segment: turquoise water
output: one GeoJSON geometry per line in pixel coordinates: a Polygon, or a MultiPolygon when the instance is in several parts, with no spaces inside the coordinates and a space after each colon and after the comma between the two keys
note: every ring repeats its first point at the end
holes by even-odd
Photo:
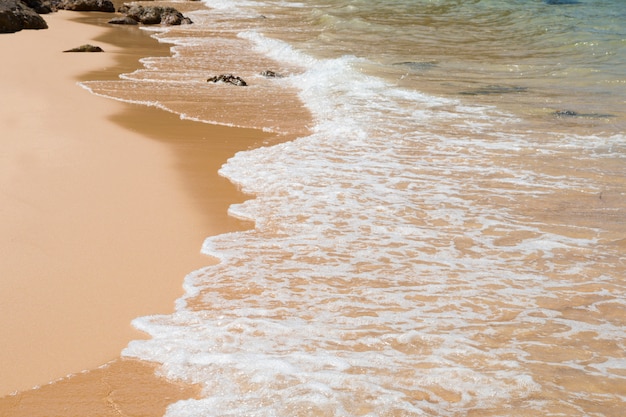
{"type": "Polygon", "coordinates": [[[608,130],[623,131],[626,63],[626,8],[621,1],[583,1],[560,5],[544,1],[512,1],[483,0],[479,1],[359,1],[283,2],[294,7],[285,7],[274,21],[270,35],[287,40],[313,56],[336,57],[346,54],[369,60],[372,72],[386,75],[390,81],[401,79],[400,85],[454,97],[465,94],[491,97],[478,97],[479,101],[514,107],[525,115],[566,110],[602,120],[618,115],[623,121],[605,121],[608,130]]]}
{"type": "Polygon", "coordinates": [[[203,5],[186,3],[194,26],[152,30],[159,41],[172,43],[172,57],[144,58],[143,68],[112,82],[83,83],[96,94],[160,107],[196,121],[260,128],[287,142],[238,153],[219,172],[256,198],[230,208],[229,214],[254,221],[254,229],[207,238],[202,251],[221,260],[218,265],[191,272],[184,280],[185,292],[172,315],[138,318],[133,324],[153,338],[130,343],[123,354],[159,362],[164,375],[203,385],[203,397],[170,406],[167,416],[557,416],[621,415],[626,397],[626,253],[625,10],[620,1],[579,1],[568,4],[540,1],[205,1],[203,5]],[[247,80],[247,88],[205,82],[207,77],[230,72],[247,80]],[[282,77],[264,78],[263,70],[277,71],[282,77]]]}

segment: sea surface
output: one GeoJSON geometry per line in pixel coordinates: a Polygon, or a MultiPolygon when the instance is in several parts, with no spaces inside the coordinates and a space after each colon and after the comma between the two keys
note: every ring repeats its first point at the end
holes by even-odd
{"type": "Polygon", "coordinates": [[[131,342],[122,354],[161,363],[161,374],[203,385],[202,398],[171,404],[167,417],[223,416],[623,416],[626,409],[626,3],[622,0],[278,0],[208,0],[169,3],[193,19],[194,25],[147,29],[161,42],[172,45],[172,56],[142,59],[143,68],[112,81],[92,81],[82,84],[96,94],[159,107],[200,122],[258,128],[276,135],[262,147],[240,152],[222,166],[220,173],[255,198],[230,207],[230,215],[255,222],[250,230],[208,237],[202,250],[222,262],[188,274],[174,314],[137,318],[133,324],[153,337],[131,342]],[[227,72],[246,80],[247,87],[207,82],[209,78],[227,72]],[[270,69],[277,77],[260,75],[270,69]]]}

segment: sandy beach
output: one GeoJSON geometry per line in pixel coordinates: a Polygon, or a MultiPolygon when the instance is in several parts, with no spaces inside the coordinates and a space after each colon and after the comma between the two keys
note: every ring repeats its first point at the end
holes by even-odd
{"type": "Polygon", "coordinates": [[[167,402],[194,395],[196,389],[164,381],[154,376],[154,365],[116,358],[131,339],[144,337],[129,324],[137,316],[172,312],[174,300],[181,294],[185,274],[214,261],[199,253],[203,239],[210,235],[247,226],[225,215],[229,204],[245,199],[229,182],[217,176],[217,170],[227,157],[264,139],[259,131],[221,127],[185,121],[157,109],[121,103],[92,95],[76,83],[86,75],[115,76],[124,68],[132,68],[145,50],[166,54],[167,49],[133,27],[132,48],[124,48],[124,40],[130,31],[82,23],[76,20],[93,18],[89,14],[63,11],[44,16],[50,28],[44,31],[25,31],[0,36],[0,52],[10,65],[0,66],[0,123],[2,127],[0,165],[0,326],[3,335],[0,347],[0,415],[83,415],[87,411],[94,415],[116,415],[116,406],[125,408],[124,415],[162,415],[167,402]],[[153,390],[163,400],[155,408],[130,404],[147,393],[127,393],[131,389],[153,390]],[[106,53],[72,54],[61,51],[87,43],[100,45],[106,53]],[[111,400],[111,392],[118,392],[127,400],[111,400]]]}

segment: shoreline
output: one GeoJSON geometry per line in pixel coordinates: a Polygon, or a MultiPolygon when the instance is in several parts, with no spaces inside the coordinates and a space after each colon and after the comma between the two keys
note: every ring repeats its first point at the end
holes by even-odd
{"type": "MultiPolygon", "coordinates": [[[[0,351],[0,373],[12,376],[2,380],[0,392],[0,411],[8,408],[12,415],[33,415],[33,409],[27,411],[10,408],[42,395],[43,389],[28,390],[34,386],[61,379],[44,387],[68,385],[69,397],[73,397],[72,374],[99,374],[104,362],[117,373],[122,384],[131,384],[132,369],[155,366],[117,357],[130,340],[146,336],[131,327],[130,321],[139,316],[172,312],[175,299],[181,295],[184,275],[216,261],[199,253],[204,239],[212,235],[245,228],[250,225],[227,216],[228,205],[247,199],[230,182],[218,176],[217,170],[231,154],[259,143],[267,135],[259,131],[203,124],[183,120],[163,110],[118,102],[91,94],[76,84],[93,73],[118,75],[123,65],[139,66],[140,51],[148,50],[163,53],[164,46],[144,33],[132,37],[132,47],[125,50],[120,30],[81,22],[98,14],[61,11],[45,17],[50,27],[45,31],[24,31],[0,37],[0,46],[14,56],[11,67],[0,70],[0,82],[8,93],[0,104],[0,116],[6,127],[2,146],[8,150],[2,158],[0,192],[3,197],[0,247],[11,261],[0,266],[2,328],[7,330],[0,351]],[[60,51],[88,42],[103,46],[104,54],[64,54],[60,51]]],[[[172,383],[173,398],[188,398],[197,388],[183,389],[172,383]]],[[[154,385],[165,382],[153,375],[154,385]]]]}
{"type": "Polygon", "coordinates": [[[155,376],[157,364],[127,359],[117,359],[92,370],[78,373],[56,380],[42,386],[0,398],[0,415],[13,417],[86,416],[108,417],[131,416],[161,417],[165,414],[167,406],[179,400],[198,398],[200,391],[199,387],[168,380],[155,376]]]}

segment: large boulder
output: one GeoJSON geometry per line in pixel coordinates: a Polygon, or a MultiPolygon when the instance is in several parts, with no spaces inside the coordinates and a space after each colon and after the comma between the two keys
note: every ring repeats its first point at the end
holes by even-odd
{"type": "Polygon", "coordinates": [[[46,29],[48,26],[44,19],[39,14],[19,0],[2,0],[0,3],[0,33],[11,33],[26,29],[46,29]]]}
{"type": "Polygon", "coordinates": [[[55,5],[59,9],[74,11],[91,11],[108,12],[112,13],[115,12],[115,7],[111,0],[62,0],[55,5]]]}
{"type": "Polygon", "coordinates": [[[55,7],[47,0],[21,0],[21,2],[32,9],[39,14],[48,14],[56,11],[56,7],[55,7]]]}
{"type": "Polygon", "coordinates": [[[151,6],[144,6],[136,4],[124,4],[118,11],[140,23],[148,25],[158,24],[169,25],[191,24],[192,22],[189,18],[184,16],[181,12],[171,7],[151,6]]]}

